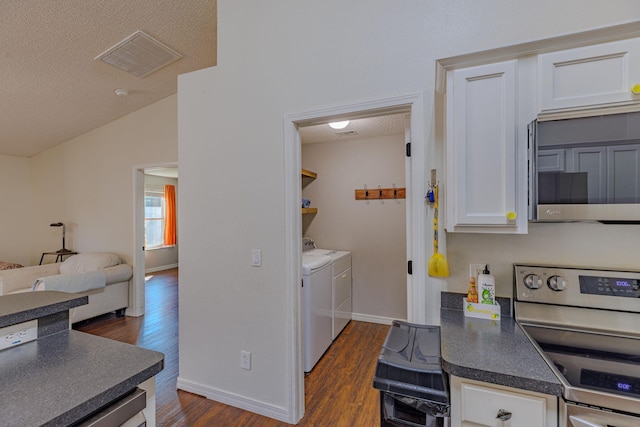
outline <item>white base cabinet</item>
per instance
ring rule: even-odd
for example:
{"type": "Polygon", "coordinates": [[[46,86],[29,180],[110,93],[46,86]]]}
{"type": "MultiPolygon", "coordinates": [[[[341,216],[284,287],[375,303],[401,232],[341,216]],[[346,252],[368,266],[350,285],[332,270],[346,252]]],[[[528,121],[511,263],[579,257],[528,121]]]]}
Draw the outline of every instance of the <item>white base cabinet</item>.
{"type": "Polygon", "coordinates": [[[558,397],[502,386],[451,376],[451,426],[472,427],[488,426],[495,427],[558,427],[558,397]]]}

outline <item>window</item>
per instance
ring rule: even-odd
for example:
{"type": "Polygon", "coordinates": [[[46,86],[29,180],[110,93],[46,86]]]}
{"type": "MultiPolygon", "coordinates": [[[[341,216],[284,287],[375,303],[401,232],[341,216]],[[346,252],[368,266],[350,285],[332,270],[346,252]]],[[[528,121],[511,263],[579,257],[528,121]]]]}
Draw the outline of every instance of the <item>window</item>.
{"type": "Polygon", "coordinates": [[[164,245],[165,210],[165,200],[163,192],[159,192],[145,191],[145,247],[148,248],[160,247],[164,245]]]}

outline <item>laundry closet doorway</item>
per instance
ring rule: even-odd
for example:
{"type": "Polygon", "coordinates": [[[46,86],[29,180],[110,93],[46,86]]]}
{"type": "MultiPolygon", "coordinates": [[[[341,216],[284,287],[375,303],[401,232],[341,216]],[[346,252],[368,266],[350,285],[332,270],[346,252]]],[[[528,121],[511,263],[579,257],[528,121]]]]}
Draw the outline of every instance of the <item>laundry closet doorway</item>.
{"type": "Polygon", "coordinates": [[[285,239],[287,299],[290,329],[288,346],[290,365],[289,376],[291,419],[298,421],[304,414],[304,379],[302,359],[302,336],[301,293],[302,263],[301,248],[302,228],[301,201],[302,197],[301,178],[301,142],[300,129],[309,126],[324,124],[338,120],[354,120],[360,118],[402,113],[408,114],[410,119],[405,134],[405,143],[411,142],[411,156],[405,158],[406,214],[406,259],[413,261],[412,274],[406,273],[406,296],[407,320],[416,323],[425,323],[427,319],[426,278],[426,251],[426,232],[425,225],[426,209],[423,196],[426,192],[426,171],[424,101],[422,93],[407,95],[325,109],[284,115],[285,193],[285,239]]]}
{"type": "Polygon", "coordinates": [[[405,132],[410,126],[409,112],[398,113],[351,119],[344,128],[334,129],[327,123],[299,128],[301,144],[301,167],[317,174],[315,179],[302,177],[302,198],[310,201],[310,207],[318,209],[302,215],[302,236],[311,238],[319,248],[352,251],[352,307],[354,320],[388,324],[392,319],[407,319],[407,263],[405,178],[406,150],[405,132]],[[356,200],[355,190],[365,191],[365,199],[356,200]],[[379,193],[384,190],[383,198],[379,199],[379,193]]]}

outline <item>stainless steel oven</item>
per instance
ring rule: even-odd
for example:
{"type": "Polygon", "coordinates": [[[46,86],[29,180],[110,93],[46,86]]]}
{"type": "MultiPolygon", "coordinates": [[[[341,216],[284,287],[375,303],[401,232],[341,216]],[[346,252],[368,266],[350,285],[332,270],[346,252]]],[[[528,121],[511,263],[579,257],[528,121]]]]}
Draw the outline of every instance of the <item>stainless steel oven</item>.
{"type": "Polygon", "coordinates": [[[517,320],[562,383],[563,393],[559,418],[561,427],[623,427],[640,426],[640,271],[616,271],[600,269],[530,265],[514,265],[514,313],[517,320]]]}

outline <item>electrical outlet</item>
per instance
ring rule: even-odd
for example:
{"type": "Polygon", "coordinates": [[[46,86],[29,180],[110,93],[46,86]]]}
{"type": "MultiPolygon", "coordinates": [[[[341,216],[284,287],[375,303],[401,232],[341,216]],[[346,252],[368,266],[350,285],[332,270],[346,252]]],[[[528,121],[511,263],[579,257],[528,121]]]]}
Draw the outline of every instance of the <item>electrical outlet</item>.
{"type": "Polygon", "coordinates": [[[242,349],[241,354],[240,367],[247,370],[251,370],[251,352],[243,350],[242,349]]]}
{"type": "Polygon", "coordinates": [[[484,269],[486,264],[469,264],[469,269],[470,267],[469,273],[469,277],[474,277],[477,281],[478,274],[480,274],[483,270],[484,269]]]}
{"type": "Polygon", "coordinates": [[[27,322],[22,323],[2,328],[0,328],[0,350],[22,344],[31,341],[36,340],[38,336],[37,331],[37,320],[32,320],[27,322]]]}

